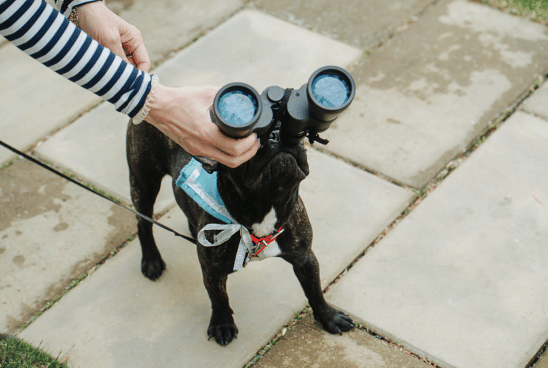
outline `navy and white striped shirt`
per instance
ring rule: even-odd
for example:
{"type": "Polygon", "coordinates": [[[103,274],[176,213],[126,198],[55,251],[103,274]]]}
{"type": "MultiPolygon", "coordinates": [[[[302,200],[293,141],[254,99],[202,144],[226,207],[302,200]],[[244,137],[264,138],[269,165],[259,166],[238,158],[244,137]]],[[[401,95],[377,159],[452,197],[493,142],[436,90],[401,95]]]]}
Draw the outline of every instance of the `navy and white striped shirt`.
{"type": "MultiPolygon", "coordinates": [[[[138,70],[104,47],[78,28],[61,14],[43,0],[0,0],[0,34],[30,56],[56,72],[115,105],[116,110],[133,117],[137,114],[144,104],[151,87],[151,76],[147,73],[138,70]]],[[[90,0],[56,0],[56,4],[66,16],[70,15],[73,7],[90,2],[90,0]]]]}

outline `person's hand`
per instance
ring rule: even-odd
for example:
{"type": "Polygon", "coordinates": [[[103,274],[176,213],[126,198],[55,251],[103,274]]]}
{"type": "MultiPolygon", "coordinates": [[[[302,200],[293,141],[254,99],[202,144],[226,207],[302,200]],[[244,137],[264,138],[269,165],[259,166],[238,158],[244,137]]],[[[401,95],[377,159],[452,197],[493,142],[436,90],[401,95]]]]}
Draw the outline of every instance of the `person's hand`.
{"type": "Polygon", "coordinates": [[[245,138],[236,140],[224,135],[211,120],[209,111],[212,106],[213,100],[219,88],[209,86],[199,87],[168,88],[159,84],[156,88],[154,100],[151,104],[151,108],[146,120],[172,139],[189,153],[193,155],[205,156],[232,168],[236,167],[247,161],[255,155],[259,146],[259,142],[255,133],[245,138]]]}
{"type": "Polygon", "coordinates": [[[88,3],[77,7],[78,21],[78,26],[91,37],[120,57],[140,70],[148,72],[151,66],[150,58],[146,49],[140,32],[137,28],[126,22],[107,8],[101,0],[96,2],[88,3]]]}

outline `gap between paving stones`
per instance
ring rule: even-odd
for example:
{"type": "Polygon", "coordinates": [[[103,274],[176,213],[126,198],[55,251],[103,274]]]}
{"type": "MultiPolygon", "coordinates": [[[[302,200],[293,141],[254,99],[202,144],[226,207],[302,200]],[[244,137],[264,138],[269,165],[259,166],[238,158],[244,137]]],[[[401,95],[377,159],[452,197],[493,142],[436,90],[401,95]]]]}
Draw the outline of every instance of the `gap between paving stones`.
{"type": "MultiPolygon", "coordinates": [[[[430,9],[437,4],[441,0],[433,0],[412,16],[400,25],[384,39],[379,40],[379,42],[370,49],[358,46],[346,41],[346,40],[337,38],[327,32],[323,32],[312,27],[306,27],[309,31],[317,33],[321,35],[353,47],[359,48],[365,51],[366,58],[376,50],[388,43],[398,34],[406,30],[409,26],[417,21],[430,9]]],[[[245,7],[248,8],[255,9],[280,19],[280,16],[273,11],[269,11],[263,7],[256,5],[254,1],[250,1],[245,7]]],[[[291,19],[284,19],[285,21],[294,25],[305,28],[303,25],[291,19]]]]}
{"type": "Polygon", "coordinates": [[[542,358],[546,359],[546,354],[548,346],[548,340],[541,348],[537,353],[535,356],[525,368],[532,368],[536,366],[536,365],[542,358]]]}
{"type": "MultiPolygon", "coordinates": [[[[513,114],[520,104],[536,90],[547,78],[548,75],[546,71],[543,76],[538,78],[529,89],[525,92],[503,113],[499,114],[477,138],[473,140],[466,152],[458,156],[447,164],[446,168],[442,170],[421,190],[414,189],[418,195],[411,205],[372,242],[332,283],[325,288],[324,293],[343,276],[347,273],[350,268],[381,240],[402,220],[433,190],[473,152],[509,117],[513,114]]],[[[91,274],[109,259],[115,255],[137,236],[135,234],[127,240],[96,265],[78,278],[72,281],[65,291],[47,303],[43,309],[16,332],[18,333],[31,323],[41,314],[52,306],[68,292],[91,274]]],[[[311,310],[307,307],[277,333],[273,343],[267,344],[268,349],[264,348],[259,352],[261,356],[293,327],[311,310]]],[[[375,47],[377,49],[390,42],[393,37],[406,29],[408,25],[413,23],[429,9],[440,0],[436,0],[406,22],[386,40],[375,47]]],[[[405,188],[413,188],[400,184],[396,181],[381,174],[369,171],[360,165],[321,149],[317,149],[320,151],[361,169],[389,182],[405,188]]],[[[209,32],[214,27],[203,32],[192,41],[177,50],[171,51],[168,57],[192,44],[209,32]]],[[[374,336],[380,338],[391,345],[398,345],[376,334],[366,327],[359,327],[374,336]]],[[[546,343],[539,352],[527,367],[534,365],[546,347],[546,343]]],[[[8,167],[21,158],[17,157],[2,166],[0,170],[8,167]]],[[[252,1],[235,12],[231,16],[246,8],[255,7],[252,1]]],[[[77,119],[51,133],[52,135],[69,125],[77,119]]],[[[27,151],[32,151],[45,140],[40,140],[35,146],[27,151]]],[[[98,104],[83,112],[78,117],[83,115],[98,105],[98,104]]],[[[244,367],[251,367],[258,359],[249,363],[244,367]]],[[[97,190],[91,184],[83,182],[87,186],[97,190]]],[[[63,171],[65,173],[75,178],[73,174],[63,171]]],[[[485,2],[478,0],[473,1],[485,4],[485,2]]],[[[155,65],[156,66],[166,60],[162,60],[155,65]]],[[[424,358],[417,357],[425,362],[424,358]]],[[[160,218],[163,214],[155,217],[160,218]]]]}
{"type": "Polygon", "coordinates": [[[216,24],[204,30],[198,35],[184,45],[170,51],[164,55],[157,61],[152,64],[150,72],[155,68],[166,62],[177,54],[184,49],[190,46],[206,35],[213,30],[240,12],[246,9],[250,9],[256,8],[252,5],[254,1],[248,0],[247,2],[235,11],[224,17],[216,24]]]}
{"type": "Polygon", "coordinates": [[[11,335],[15,336],[19,334],[39,317],[58,302],[71,290],[96,271],[110,259],[116,255],[136,238],[137,238],[137,233],[135,232],[120,245],[114,249],[106,256],[96,264],[91,267],[77,278],[72,280],[71,282],[61,293],[49,300],[44,302],[44,306],[37,312],[28,319],[29,320],[16,329],[11,335]]]}
{"type": "MultiPolygon", "coordinates": [[[[232,13],[222,19],[216,24],[204,30],[192,40],[182,46],[172,50],[165,54],[151,66],[150,73],[152,73],[156,67],[169,60],[179,52],[196,42],[208,33],[241,11],[251,7],[249,2],[248,2],[232,13]]],[[[51,137],[69,126],[86,114],[100,105],[108,102],[101,100],[94,104],[89,106],[72,119],[62,126],[49,132],[46,136],[38,140],[27,149],[22,152],[28,153],[32,152],[51,137]]],[[[10,166],[15,162],[14,159],[4,164],[0,169],[1,170],[10,166]]],[[[0,49],[11,43],[9,42],[0,42],[0,49]]]]}
{"type": "MultiPolygon", "coordinates": [[[[411,204],[391,223],[383,231],[364,251],[323,290],[324,294],[335,284],[361,259],[404,219],[434,190],[475,151],[482,145],[490,135],[500,128],[509,117],[516,111],[523,101],[533,94],[540,86],[548,80],[548,68],[541,76],[537,77],[531,85],[509,106],[494,119],[469,145],[465,152],[455,157],[428,183],[420,190],[402,184],[380,173],[372,171],[357,163],[319,147],[312,148],[378,177],[400,187],[412,189],[418,195],[411,204]]],[[[289,331],[307,314],[311,312],[308,304],[295,318],[285,324],[267,345],[257,352],[256,356],[249,361],[243,368],[251,368],[289,331]]],[[[380,339],[403,352],[412,356],[436,368],[442,368],[423,357],[404,348],[396,342],[390,340],[376,332],[368,326],[363,326],[358,322],[357,327],[375,337],[380,339]]],[[[548,347],[547,341],[524,368],[531,368],[542,356],[548,347]]]]}
{"type": "MultiPolygon", "coordinates": [[[[39,311],[34,314],[22,325],[16,329],[13,335],[17,335],[45,312],[56,304],[63,296],[93,273],[102,265],[117,254],[138,236],[136,231],[113,250],[106,256],[78,277],[72,280],[68,286],[60,293],[49,300],[44,301],[43,306],[39,311]]],[[[121,200],[115,197],[87,182],[82,180],[69,171],[61,169],[50,162],[34,157],[49,166],[86,186],[95,192],[108,197],[117,203],[133,208],[133,206],[125,203],[121,200]]],[[[170,207],[159,213],[153,216],[153,220],[158,220],[168,212],[173,206],[170,207]]],[[[14,164],[15,162],[24,158],[18,156],[17,158],[10,161],[3,166],[0,170],[2,170],[14,164]]],[[[71,186],[76,184],[70,183],[71,186]]]]}

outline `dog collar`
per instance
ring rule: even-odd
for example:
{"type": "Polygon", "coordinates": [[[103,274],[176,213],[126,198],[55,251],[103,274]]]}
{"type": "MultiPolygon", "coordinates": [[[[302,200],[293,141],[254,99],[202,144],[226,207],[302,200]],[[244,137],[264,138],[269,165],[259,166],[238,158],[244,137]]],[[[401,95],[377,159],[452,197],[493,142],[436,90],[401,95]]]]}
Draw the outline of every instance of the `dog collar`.
{"type": "Polygon", "coordinates": [[[209,174],[203,169],[202,164],[193,158],[182,170],[179,177],[176,182],[176,186],[184,190],[197,204],[214,217],[226,224],[208,224],[200,230],[197,237],[200,244],[206,247],[211,247],[218,246],[226,242],[236,233],[240,232],[240,241],[235,260],[233,270],[238,271],[247,265],[252,258],[261,259],[271,256],[279,255],[279,251],[268,255],[263,252],[283,231],[283,226],[275,233],[265,237],[258,238],[250,234],[248,229],[244,226],[236,222],[228,212],[219,194],[217,186],[217,172],[209,174]],[[205,235],[205,231],[216,231],[213,243],[209,242],[205,235]]]}

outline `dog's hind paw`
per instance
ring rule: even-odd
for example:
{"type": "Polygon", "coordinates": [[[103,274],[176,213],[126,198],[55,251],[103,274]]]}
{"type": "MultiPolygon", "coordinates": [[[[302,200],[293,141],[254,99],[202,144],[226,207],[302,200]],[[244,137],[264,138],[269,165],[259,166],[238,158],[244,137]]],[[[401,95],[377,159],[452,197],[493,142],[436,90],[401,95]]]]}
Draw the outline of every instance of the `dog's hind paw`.
{"type": "Polygon", "coordinates": [[[348,315],[341,311],[335,309],[329,306],[329,310],[321,317],[316,317],[317,320],[319,320],[325,330],[333,334],[341,334],[354,328],[355,326],[354,322],[348,315]]]}
{"type": "Polygon", "coordinates": [[[208,340],[214,337],[216,342],[221,346],[225,346],[232,342],[234,338],[237,338],[238,333],[238,329],[235,324],[226,324],[222,325],[210,325],[208,329],[208,340]]]}
{"type": "Polygon", "coordinates": [[[148,261],[143,258],[141,265],[141,271],[145,277],[153,281],[157,280],[161,276],[163,272],[166,268],[165,262],[160,258],[152,261],[148,261]]]}

